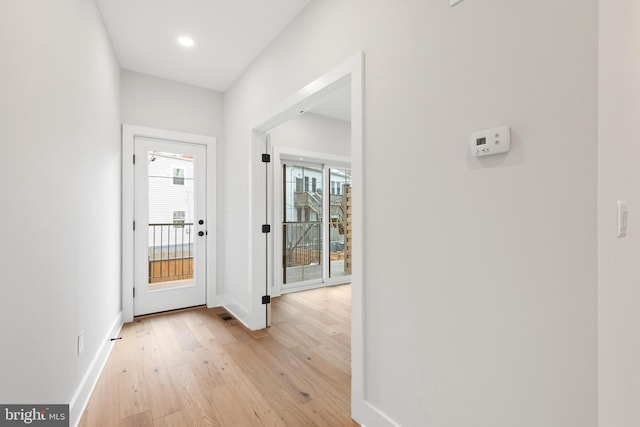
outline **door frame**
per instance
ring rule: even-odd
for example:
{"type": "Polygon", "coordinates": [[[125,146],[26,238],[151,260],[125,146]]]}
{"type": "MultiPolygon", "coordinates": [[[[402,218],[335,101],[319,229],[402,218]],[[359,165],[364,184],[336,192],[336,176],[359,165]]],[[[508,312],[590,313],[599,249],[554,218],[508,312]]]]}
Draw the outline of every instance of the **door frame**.
{"type": "MultiPolygon", "coordinates": [[[[291,287],[284,289],[282,285],[283,277],[281,264],[283,231],[282,226],[282,207],[283,203],[282,186],[283,179],[282,172],[282,164],[288,160],[294,163],[308,163],[321,164],[323,168],[323,176],[327,168],[345,168],[351,170],[351,161],[350,157],[325,153],[321,153],[297,148],[283,147],[274,144],[272,148],[273,154],[273,200],[274,220],[273,235],[273,258],[274,262],[273,271],[273,281],[270,296],[276,297],[289,292],[294,292],[347,283],[343,278],[332,279],[327,276],[326,281],[322,281],[291,287]]],[[[325,256],[328,248],[328,228],[323,220],[323,257],[325,256]]],[[[323,269],[328,268],[324,259],[323,260],[323,269]]],[[[328,212],[324,212],[323,219],[327,216],[328,212]]],[[[349,278],[348,282],[351,282],[351,276],[344,276],[349,278]]],[[[327,182],[322,182],[325,187],[327,182]]],[[[323,201],[323,210],[325,205],[323,201]]]]}
{"type": "MultiPolygon", "coordinates": [[[[359,52],[287,98],[280,104],[276,106],[252,127],[250,180],[251,188],[249,203],[250,217],[248,226],[250,231],[250,249],[248,253],[250,269],[250,310],[246,325],[251,329],[260,329],[266,326],[265,306],[260,301],[265,289],[265,277],[268,290],[273,286],[273,272],[268,270],[267,265],[273,265],[273,250],[267,251],[264,241],[265,237],[259,231],[267,210],[267,220],[273,225],[273,209],[269,209],[269,198],[265,197],[264,173],[259,158],[264,149],[271,150],[267,135],[270,130],[320,103],[323,97],[350,82],[351,86],[351,165],[353,185],[352,212],[353,251],[352,266],[352,328],[351,341],[352,363],[351,399],[352,417],[360,421],[371,419],[372,406],[366,401],[365,391],[364,326],[364,264],[366,255],[364,246],[364,52],[359,52]]],[[[273,239],[267,236],[267,245],[273,248],[273,239]]]]}
{"type": "Polygon", "coordinates": [[[217,255],[216,251],[217,232],[216,213],[217,206],[216,197],[216,138],[214,137],[127,124],[122,124],[122,131],[122,269],[122,317],[124,323],[133,321],[134,315],[134,299],[133,295],[134,281],[134,234],[133,230],[134,212],[134,166],[133,161],[135,137],[143,137],[167,141],[175,143],[188,143],[206,146],[206,219],[208,235],[206,245],[206,277],[205,281],[206,303],[209,308],[219,305],[216,279],[217,274],[216,263],[217,255]]]}

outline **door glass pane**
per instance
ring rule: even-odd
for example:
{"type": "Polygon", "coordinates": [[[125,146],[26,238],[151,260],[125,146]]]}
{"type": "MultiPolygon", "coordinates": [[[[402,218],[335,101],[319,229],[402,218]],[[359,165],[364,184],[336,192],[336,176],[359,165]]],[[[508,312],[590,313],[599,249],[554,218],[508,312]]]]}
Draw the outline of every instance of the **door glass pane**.
{"type": "Polygon", "coordinates": [[[149,225],[148,272],[149,290],[155,290],[194,285],[194,275],[194,159],[191,155],[151,151],[147,151],[148,173],[148,221],[149,225]]]}
{"type": "Polygon", "coordinates": [[[329,273],[329,277],[334,277],[350,275],[351,273],[351,171],[343,169],[329,169],[330,192],[329,239],[330,260],[329,273]]]}
{"type": "Polygon", "coordinates": [[[283,223],[283,283],[288,284],[322,278],[322,230],[323,194],[322,165],[285,165],[283,167],[283,210],[284,214],[283,223]]]}

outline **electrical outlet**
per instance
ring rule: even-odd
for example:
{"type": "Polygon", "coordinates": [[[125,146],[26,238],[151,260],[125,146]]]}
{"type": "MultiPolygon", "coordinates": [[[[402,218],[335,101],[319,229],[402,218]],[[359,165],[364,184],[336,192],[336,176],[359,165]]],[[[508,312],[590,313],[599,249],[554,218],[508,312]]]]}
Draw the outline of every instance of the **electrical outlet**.
{"type": "Polygon", "coordinates": [[[79,357],[82,353],[84,348],[84,332],[85,331],[81,330],[78,335],[77,346],[78,355],[79,357]]]}

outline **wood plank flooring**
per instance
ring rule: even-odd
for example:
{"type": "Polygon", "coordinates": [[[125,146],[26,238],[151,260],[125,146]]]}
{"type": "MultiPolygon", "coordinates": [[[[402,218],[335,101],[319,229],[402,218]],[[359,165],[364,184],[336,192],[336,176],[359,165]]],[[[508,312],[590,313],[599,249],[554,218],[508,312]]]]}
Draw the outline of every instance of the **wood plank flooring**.
{"type": "Polygon", "coordinates": [[[285,295],[272,301],[272,328],[252,333],[235,320],[222,320],[223,309],[200,308],[139,318],[124,327],[94,391],[80,423],[80,427],[138,426],[143,427],[218,426],[222,427],[285,426],[359,426],[350,418],[350,353],[351,287],[344,285],[285,295]]]}

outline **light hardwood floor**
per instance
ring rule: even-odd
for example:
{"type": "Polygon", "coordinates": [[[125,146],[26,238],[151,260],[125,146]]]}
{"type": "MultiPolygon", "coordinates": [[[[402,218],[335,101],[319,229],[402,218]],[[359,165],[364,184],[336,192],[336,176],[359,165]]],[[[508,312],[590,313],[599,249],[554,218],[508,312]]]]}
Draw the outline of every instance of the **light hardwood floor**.
{"type": "Polygon", "coordinates": [[[125,325],[100,378],[80,423],[81,427],[136,426],[228,426],[232,427],[267,426],[358,426],[350,417],[350,353],[351,289],[349,284],[286,295],[274,299],[272,305],[272,328],[255,332],[248,331],[236,320],[222,320],[223,309],[199,308],[160,315],[143,317],[125,325]]]}

